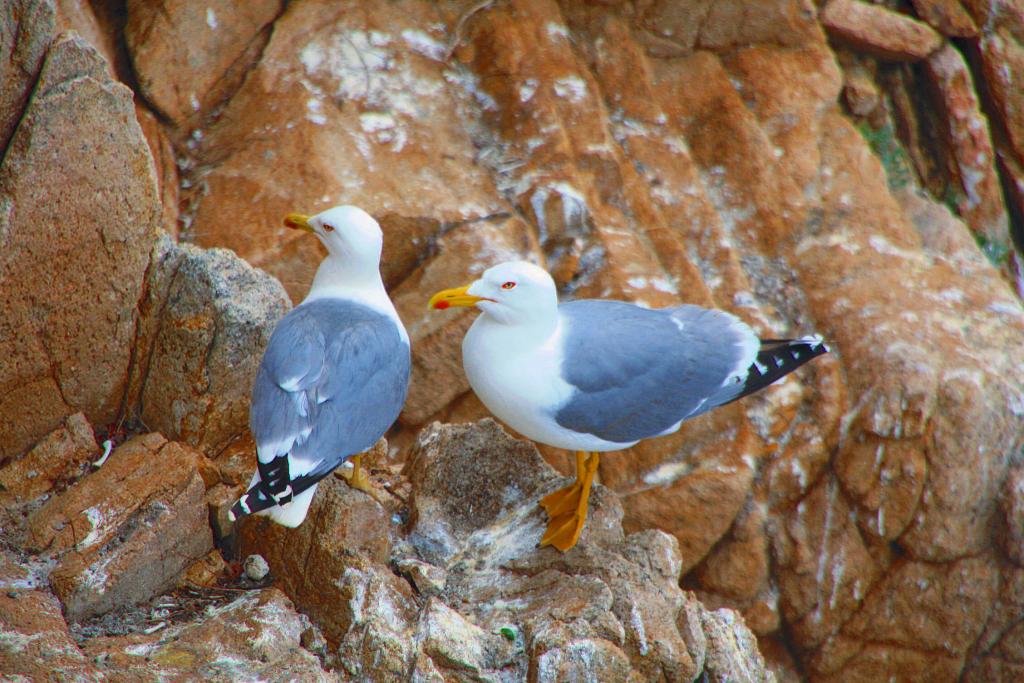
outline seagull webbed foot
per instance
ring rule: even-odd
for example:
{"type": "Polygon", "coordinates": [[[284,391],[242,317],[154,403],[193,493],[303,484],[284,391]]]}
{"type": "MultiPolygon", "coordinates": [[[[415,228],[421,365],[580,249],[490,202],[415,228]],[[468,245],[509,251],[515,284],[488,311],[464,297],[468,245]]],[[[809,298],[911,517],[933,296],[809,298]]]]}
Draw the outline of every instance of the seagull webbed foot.
{"type": "Polygon", "coordinates": [[[551,545],[563,552],[575,546],[581,534],[587,515],[590,491],[599,461],[599,455],[593,452],[588,456],[581,452],[577,454],[577,478],[575,482],[542,498],[540,504],[549,515],[549,522],[539,546],[551,545]]]}
{"type": "Polygon", "coordinates": [[[387,498],[377,487],[372,484],[361,464],[362,455],[356,455],[351,458],[353,465],[351,473],[340,472],[340,474],[346,481],[351,488],[361,491],[369,495],[382,505],[385,505],[387,498]]]}

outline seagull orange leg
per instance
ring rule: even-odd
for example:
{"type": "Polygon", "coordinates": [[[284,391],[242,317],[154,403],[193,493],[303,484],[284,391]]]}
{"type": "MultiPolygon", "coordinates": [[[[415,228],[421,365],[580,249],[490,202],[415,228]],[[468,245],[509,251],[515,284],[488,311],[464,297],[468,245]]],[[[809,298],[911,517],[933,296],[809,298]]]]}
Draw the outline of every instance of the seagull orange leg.
{"type": "Polygon", "coordinates": [[[551,519],[572,509],[576,506],[582,481],[585,475],[585,461],[587,454],[582,451],[576,451],[576,480],[571,484],[555,491],[541,499],[540,503],[551,519]]]}
{"type": "Polygon", "coordinates": [[[384,505],[385,497],[370,481],[366,473],[361,466],[361,462],[362,454],[351,457],[353,468],[351,474],[341,474],[351,488],[361,491],[368,494],[380,503],[384,505]]]}
{"type": "Polygon", "coordinates": [[[540,502],[549,515],[549,523],[539,546],[551,545],[563,552],[575,546],[582,531],[587,515],[590,493],[599,462],[599,454],[595,452],[588,455],[577,453],[577,464],[578,468],[577,479],[572,485],[547,496],[540,502]],[[552,496],[558,496],[555,500],[551,501],[552,496]]]}

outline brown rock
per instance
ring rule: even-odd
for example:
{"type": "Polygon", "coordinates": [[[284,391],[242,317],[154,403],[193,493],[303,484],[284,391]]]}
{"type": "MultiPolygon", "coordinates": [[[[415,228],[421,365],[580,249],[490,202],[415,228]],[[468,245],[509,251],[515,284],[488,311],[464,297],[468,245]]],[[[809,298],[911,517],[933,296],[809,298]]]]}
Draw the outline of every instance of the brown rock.
{"type": "Polygon", "coordinates": [[[985,681],[1013,680],[1024,671],[1024,633],[1019,616],[1024,605],[1022,601],[1024,594],[1024,571],[1011,565],[1002,567],[997,593],[998,599],[992,608],[984,631],[971,648],[973,656],[964,670],[962,678],[970,683],[978,683],[985,681]]]}
{"type": "Polygon", "coordinates": [[[986,22],[987,29],[978,42],[978,47],[986,92],[991,99],[996,121],[1005,129],[1009,144],[1018,163],[1024,163],[1024,95],[1020,86],[1020,75],[1024,70],[1024,19],[1019,10],[1007,8],[998,13],[992,22],[986,22]]]}
{"type": "Polygon", "coordinates": [[[979,27],[992,25],[999,19],[1011,14],[1018,9],[1017,0],[961,0],[961,4],[968,12],[979,27]]]}
{"type": "Polygon", "coordinates": [[[820,12],[819,19],[832,36],[885,60],[914,61],[926,58],[942,46],[942,36],[927,25],[912,18],[880,5],[876,5],[858,0],[830,0],[820,12]]]}
{"type": "Polygon", "coordinates": [[[868,594],[860,611],[843,626],[843,634],[860,641],[879,641],[913,650],[940,653],[953,658],[961,658],[981,633],[995,597],[1000,576],[990,557],[980,556],[938,566],[910,561],[896,563],[889,572],[868,594]]]}
{"type": "Polygon", "coordinates": [[[834,464],[836,474],[844,489],[862,508],[858,520],[863,531],[885,540],[893,540],[899,537],[910,523],[914,512],[918,507],[927,474],[927,463],[924,455],[915,444],[899,440],[893,441],[868,435],[863,441],[854,444],[840,453],[834,464]]]}
{"type": "Polygon", "coordinates": [[[142,601],[173,584],[183,569],[210,551],[212,542],[207,521],[203,482],[197,471],[200,455],[179,443],[168,443],[156,433],[132,439],[116,449],[102,467],[44,505],[29,518],[28,547],[35,551],[70,552],[64,555],[51,576],[52,585],[65,606],[68,619],[78,620],[124,605],[142,601]]]}
{"type": "Polygon", "coordinates": [[[164,231],[174,239],[177,239],[179,228],[178,222],[179,210],[179,174],[174,149],[163,124],[145,107],[136,104],[136,115],[146,139],[155,164],[157,181],[161,199],[162,212],[160,224],[164,231]]]}
{"type": "Polygon", "coordinates": [[[310,630],[310,623],[278,589],[245,592],[228,604],[200,612],[195,619],[151,633],[90,639],[84,646],[87,656],[102,664],[102,671],[109,679],[118,681],[201,680],[260,680],[282,683],[297,681],[331,682],[339,680],[337,675],[325,671],[318,659],[302,646],[304,634],[310,630]]]}
{"type": "MultiPolygon", "coordinates": [[[[119,54],[118,32],[102,19],[87,0],[56,0],[56,24],[58,32],[73,31],[77,33],[102,55],[111,73],[117,75],[122,73],[118,59],[119,54]]],[[[102,8],[98,13],[103,14],[102,8]]]]}
{"type": "Polygon", "coordinates": [[[158,3],[145,0],[134,0],[127,4],[127,19],[124,36],[131,58],[134,73],[148,102],[185,132],[201,117],[234,93],[269,39],[270,26],[283,9],[280,0],[262,0],[241,5],[232,2],[214,1],[201,6],[187,1],[158,3]]]}
{"type": "Polygon", "coordinates": [[[210,551],[212,544],[203,497],[203,485],[200,477],[193,475],[184,490],[174,497],[156,498],[141,507],[117,530],[118,536],[98,547],[90,548],[87,538],[76,546],[76,550],[64,558],[50,576],[51,585],[64,606],[66,618],[77,621],[123,606],[147,600],[176,583],[183,570],[210,551]]]}
{"type": "Polygon", "coordinates": [[[1002,533],[1001,537],[1003,552],[1018,566],[1024,567],[1024,470],[1019,465],[1010,469],[1003,485],[999,502],[1002,515],[1002,533]]]}
{"type": "Polygon", "coordinates": [[[224,249],[205,250],[189,245],[176,245],[164,237],[154,249],[153,264],[147,276],[146,318],[138,336],[132,389],[138,392],[140,417],[150,428],[209,452],[216,452],[246,429],[251,389],[258,366],[275,324],[289,310],[288,298],[278,282],[224,249]]]}
{"type": "MultiPolygon", "coordinates": [[[[423,558],[436,564],[450,559],[472,540],[473,534],[502,520],[508,523],[509,501],[526,498],[539,500],[546,491],[556,488],[553,473],[530,443],[513,440],[494,419],[486,419],[474,425],[445,426],[435,423],[422,433],[405,470],[413,484],[410,537],[424,554],[423,558]],[[488,455],[496,451],[503,455],[500,459],[488,455]],[[464,504],[469,500],[476,501],[471,507],[464,504]]],[[[600,521],[594,525],[588,523],[583,539],[594,526],[601,526],[600,521]]],[[[535,524],[543,514],[538,507],[535,524]]],[[[537,545],[541,533],[531,543],[537,545]]]]}
{"type": "Polygon", "coordinates": [[[769,563],[767,538],[763,530],[765,511],[763,507],[754,503],[749,506],[738,516],[728,534],[695,570],[694,575],[704,590],[726,596],[736,603],[743,603],[756,597],[767,583],[769,576],[769,563]]]}
{"type": "Polygon", "coordinates": [[[733,681],[766,682],[775,680],[774,676],[767,670],[764,660],[758,649],[756,639],[745,626],[741,617],[734,612],[725,609],[712,612],[701,610],[701,621],[707,643],[707,648],[704,665],[707,680],[724,683],[733,681]]]}
{"type": "Polygon", "coordinates": [[[969,37],[977,37],[978,29],[971,17],[958,0],[910,0],[918,16],[945,36],[962,38],[969,37]]]}
{"type": "MultiPolygon", "coordinates": [[[[491,419],[472,425],[433,425],[421,437],[409,467],[414,486],[412,504],[415,520],[408,539],[419,556],[446,568],[446,578],[440,598],[489,633],[507,627],[525,639],[525,654],[512,654],[509,665],[538,671],[539,680],[562,680],[563,676],[586,675],[602,680],[650,680],[663,675],[671,680],[690,680],[700,671],[704,655],[700,638],[704,632],[699,616],[677,586],[681,565],[677,542],[669,535],[653,530],[622,537],[616,508],[603,488],[595,488],[586,528],[579,544],[566,554],[534,547],[541,529],[536,499],[550,487],[550,471],[528,443],[511,441],[491,419]]],[[[488,669],[501,664],[501,657],[492,653],[488,669]]]]}
{"type": "Polygon", "coordinates": [[[129,89],[112,82],[101,57],[81,39],[63,36],[51,44],[35,89],[0,166],[0,203],[5,204],[0,254],[0,298],[7,303],[0,327],[0,357],[7,360],[0,368],[0,457],[19,453],[60,424],[65,416],[81,411],[96,425],[115,420],[125,389],[136,317],[135,306],[140,297],[147,256],[160,211],[150,155],[135,117],[129,89]]]}
{"type": "Polygon", "coordinates": [[[950,45],[927,59],[927,72],[938,94],[948,128],[944,131],[951,149],[953,167],[951,170],[959,180],[961,193],[957,200],[957,209],[969,227],[981,238],[994,245],[1009,246],[1008,218],[995,167],[995,157],[986,116],[982,112],[969,69],[962,55],[950,45]]]}
{"type": "Polygon", "coordinates": [[[100,455],[91,427],[82,412],[66,418],[63,425],[45,437],[22,457],[7,463],[0,471],[0,499],[8,506],[15,506],[29,502],[52,488],[56,482],[66,480],[81,474],[80,466],[100,455]]]}
{"type": "Polygon", "coordinates": [[[799,647],[809,649],[819,645],[837,630],[855,611],[877,578],[879,570],[858,532],[839,486],[832,478],[826,478],[794,509],[786,523],[785,533],[776,535],[774,553],[782,568],[778,573],[780,601],[783,616],[792,630],[792,638],[799,647]]]}
{"type": "Polygon", "coordinates": [[[331,611],[332,617],[319,623],[324,623],[325,635],[333,645],[333,636],[341,638],[337,650],[341,666],[352,676],[358,679],[387,678],[400,679],[408,671],[418,648],[415,638],[418,605],[407,583],[399,579],[384,566],[367,562],[361,555],[335,564],[344,565],[342,573],[335,581],[331,602],[323,605],[322,609],[331,611]],[[344,630],[331,632],[335,625],[341,626],[344,630]]]}
{"type": "MultiPolygon", "coordinates": [[[[473,97],[443,61],[446,34],[438,24],[437,6],[429,2],[377,3],[339,14],[331,0],[322,0],[293,6],[278,19],[262,55],[213,127],[203,130],[193,149],[199,171],[192,181],[194,211],[185,216],[196,241],[205,246],[225,246],[279,278],[295,302],[304,296],[322,254],[313,240],[298,240],[280,224],[289,211],[312,213],[338,203],[357,204],[382,221],[388,263],[411,265],[430,252],[435,226],[450,226],[510,210],[487,171],[476,162],[478,151],[462,113],[473,97]]],[[[403,276],[385,264],[389,283],[403,276]]]]}
{"type": "Polygon", "coordinates": [[[881,94],[873,77],[860,65],[853,65],[844,68],[843,96],[847,107],[852,114],[859,117],[867,117],[878,109],[881,103],[881,94]]]}
{"type": "Polygon", "coordinates": [[[32,90],[43,64],[43,60],[55,29],[56,13],[53,2],[40,2],[33,0],[16,0],[5,3],[0,12],[0,113],[0,150],[5,150],[24,112],[32,90]]]}
{"type": "Polygon", "coordinates": [[[3,639],[0,643],[0,658],[4,674],[17,674],[25,680],[51,680],[55,674],[72,679],[99,680],[100,673],[75,642],[61,613],[61,605],[52,595],[36,590],[0,593],[0,623],[3,629],[3,639]]]}
{"type": "Polygon", "coordinates": [[[813,32],[813,16],[806,4],[797,0],[780,0],[752,4],[736,0],[703,0],[689,3],[655,2],[642,7],[639,24],[647,31],[637,38],[647,43],[649,51],[659,56],[674,56],[697,48],[719,50],[755,43],[772,43],[791,47],[804,43],[813,32]]]}
{"type": "MultiPolygon", "coordinates": [[[[336,646],[350,633],[366,626],[361,620],[362,591],[368,585],[409,613],[415,611],[409,586],[385,568],[396,529],[392,513],[367,494],[353,489],[335,475],[321,481],[305,523],[294,529],[279,526],[265,517],[256,516],[243,518],[238,530],[238,544],[240,557],[258,552],[268,562],[275,581],[301,609],[319,624],[328,640],[336,646]],[[350,608],[338,608],[350,603],[350,608]]],[[[367,595],[366,600],[378,599],[367,595]]]]}
{"type": "Polygon", "coordinates": [[[228,566],[219,550],[214,549],[204,557],[196,561],[183,571],[179,580],[179,585],[191,587],[208,587],[215,586],[226,574],[228,566]]]}

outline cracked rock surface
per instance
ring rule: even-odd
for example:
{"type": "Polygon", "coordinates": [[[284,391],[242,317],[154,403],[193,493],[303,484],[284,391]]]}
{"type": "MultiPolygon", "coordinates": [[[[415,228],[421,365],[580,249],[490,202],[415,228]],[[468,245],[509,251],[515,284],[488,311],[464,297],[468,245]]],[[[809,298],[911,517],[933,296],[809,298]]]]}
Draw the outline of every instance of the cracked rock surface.
{"type": "MultiPolygon", "coordinates": [[[[27,600],[4,618],[4,652],[24,666],[52,650],[56,668],[95,679],[91,650],[103,637],[175,640],[206,613],[158,606],[173,591],[196,590],[191,603],[219,608],[254,591],[302,626],[297,652],[185,650],[166,665],[237,656],[265,676],[271,660],[311,666],[309,675],[358,680],[370,671],[423,680],[564,677],[597,670],[615,680],[759,677],[766,668],[782,680],[1016,680],[1024,676],[1021,636],[1024,403],[1024,325],[1021,247],[1024,183],[1024,12],[1018,0],[603,2],[585,0],[190,2],[87,3],[10,0],[0,10],[0,583],[27,600]],[[687,302],[729,309],[767,338],[822,333],[834,351],[769,390],[685,424],[679,432],[602,458],[592,516],[575,556],[537,551],[528,540],[544,521],[531,503],[571,469],[572,454],[508,440],[493,423],[451,427],[488,417],[462,374],[459,341],[474,312],[427,312],[430,293],[469,281],[490,264],[514,258],[534,259],[551,269],[564,297],[620,297],[656,307],[687,302]],[[413,340],[413,381],[403,415],[371,461],[391,503],[383,507],[332,479],[321,487],[311,520],[295,536],[251,522],[233,530],[222,512],[251,474],[254,447],[246,427],[248,388],[273,325],[306,291],[323,250],[279,224],[287,211],[312,213],[337,203],[359,204],[379,219],[385,234],[384,279],[413,340]],[[235,563],[255,544],[272,565],[266,582],[246,580],[235,563]],[[110,461],[93,468],[109,441],[110,461]]],[[[136,666],[111,653],[108,679],[136,666]]]]}

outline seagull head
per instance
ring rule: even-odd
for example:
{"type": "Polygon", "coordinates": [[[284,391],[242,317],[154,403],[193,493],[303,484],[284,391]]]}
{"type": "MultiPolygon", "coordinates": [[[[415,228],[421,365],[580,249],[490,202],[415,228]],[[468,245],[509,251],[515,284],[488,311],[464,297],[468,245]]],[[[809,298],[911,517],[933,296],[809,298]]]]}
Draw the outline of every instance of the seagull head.
{"type": "Polygon", "coordinates": [[[333,207],[313,216],[308,216],[296,213],[288,214],[283,221],[286,227],[305,231],[313,234],[323,243],[331,257],[340,258],[346,265],[371,267],[376,271],[379,267],[383,241],[383,234],[377,221],[366,212],[358,207],[347,205],[333,207]]]}
{"type": "Polygon", "coordinates": [[[558,301],[555,283],[547,271],[534,264],[523,261],[513,261],[499,264],[486,270],[479,279],[467,286],[444,290],[437,293],[430,299],[429,307],[436,310],[452,307],[475,306],[491,318],[506,325],[547,321],[556,317],[558,301]]]}

